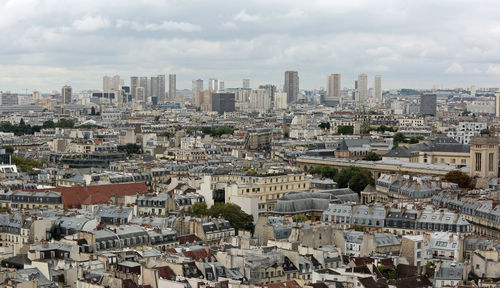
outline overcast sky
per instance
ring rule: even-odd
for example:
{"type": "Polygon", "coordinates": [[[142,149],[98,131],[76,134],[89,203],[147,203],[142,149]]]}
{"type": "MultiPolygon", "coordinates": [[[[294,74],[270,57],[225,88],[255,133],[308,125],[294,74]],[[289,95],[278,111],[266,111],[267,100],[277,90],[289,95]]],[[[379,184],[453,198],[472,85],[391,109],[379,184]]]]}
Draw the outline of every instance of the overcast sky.
{"type": "Polygon", "coordinates": [[[72,85],[75,90],[102,88],[102,75],[122,75],[127,85],[131,75],[177,74],[178,88],[191,88],[192,78],[217,78],[225,81],[227,87],[240,87],[242,78],[250,78],[252,87],[265,83],[283,84],[284,70],[299,70],[300,87],[306,89],[324,87],[327,73],[342,73],[342,86],[351,88],[358,73],[368,73],[370,87],[376,74],[383,75],[383,88],[431,88],[436,84],[443,87],[500,87],[500,1],[434,1],[274,0],[241,1],[231,0],[171,0],[167,1],[155,0],[81,0],[0,0],[0,89],[18,92],[35,89],[46,91],[59,90],[65,84],[72,85]]]}

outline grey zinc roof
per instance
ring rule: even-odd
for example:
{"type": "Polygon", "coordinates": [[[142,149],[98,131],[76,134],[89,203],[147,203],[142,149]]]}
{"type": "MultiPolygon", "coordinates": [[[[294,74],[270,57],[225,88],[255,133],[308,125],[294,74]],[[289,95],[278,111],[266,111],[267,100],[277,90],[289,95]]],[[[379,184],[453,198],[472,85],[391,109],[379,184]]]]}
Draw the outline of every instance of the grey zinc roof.
{"type": "Polygon", "coordinates": [[[462,280],[464,267],[463,268],[463,263],[452,262],[448,261],[443,261],[445,262],[442,262],[439,268],[436,272],[434,276],[436,280],[462,280]]]}
{"type": "Polygon", "coordinates": [[[96,214],[97,217],[103,217],[124,218],[128,218],[131,214],[133,212],[133,208],[129,207],[106,206],[105,206],[100,206],[96,214]]]}

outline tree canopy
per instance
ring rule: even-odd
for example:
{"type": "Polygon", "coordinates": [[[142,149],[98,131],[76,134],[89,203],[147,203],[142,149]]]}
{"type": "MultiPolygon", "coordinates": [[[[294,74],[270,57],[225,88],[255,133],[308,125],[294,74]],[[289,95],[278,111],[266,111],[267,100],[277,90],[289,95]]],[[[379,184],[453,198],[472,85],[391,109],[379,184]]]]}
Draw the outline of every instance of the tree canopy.
{"type": "Polygon", "coordinates": [[[12,164],[16,165],[18,167],[24,172],[34,172],[34,168],[43,168],[43,163],[33,159],[30,159],[19,156],[12,156],[11,159],[12,164]]]}
{"type": "Polygon", "coordinates": [[[363,160],[372,161],[378,161],[382,159],[381,156],[374,152],[370,152],[363,160]]]}
{"type": "Polygon", "coordinates": [[[222,217],[230,222],[231,226],[236,229],[240,229],[253,230],[253,216],[246,213],[242,210],[240,206],[232,203],[217,203],[208,209],[206,203],[202,202],[194,204],[188,208],[187,213],[193,216],[198,217],[205,216],[218,217],[222,217]]]}
{"type": "Polygon", "coordinates": [[[447,173],[444,178],[448,181],[454,183],[458,184],[459,188],[474,188],[473,181],[473,179],[467,174],[458,170],[454,170],[447,173]]]}
{"type": "Polygon", "coordinates": [[[127,153],[127,155],[131,156],[135,154],[141,154],[142,152],[142,148],[140,145],[133,143],[127,143],[129,144],[121,145],[120,145],[117,147],[118,151],[127,153]]]}
{"type": "Polygon", "coordinates": [[[325,166],[318,166],[314,167],[311,167],[311,168],[308,173],[321,175],[321,177],[327,178],[334,179],[335,177],[338,173],[338,169],[333,167],[325,166]]]}
{"type": "Polygon", "coordinates": [[[234,129],[230,127],[226,126],[222,126],[220,127],[206,127],[202,128],[202,133],[205,134],[210,135],[213,137],[220,137],[221,135],[228,134],[232,134],[234,133],[234,129]]]}
{"type": "Polygon", "coordinates": [[[343,135],[353,135],[354,131],[354,127],[352,126],[339,126],[337,129],[337,133],[343,135]]]}
{"type": "Polygon", "coordinates": [[[331,127],[329,122],[322,122],[317,126],[320,128],[324,130],[329,130],[330,128],[331,127]]]}

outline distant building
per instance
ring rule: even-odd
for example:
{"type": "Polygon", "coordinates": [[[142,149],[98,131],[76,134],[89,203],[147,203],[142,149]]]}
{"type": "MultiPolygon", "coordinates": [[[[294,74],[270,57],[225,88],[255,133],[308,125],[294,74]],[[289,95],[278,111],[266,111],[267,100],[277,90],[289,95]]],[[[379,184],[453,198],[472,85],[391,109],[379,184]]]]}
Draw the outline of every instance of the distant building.
{"type": "Polygon", "coordinates": [[[162,74],[157,76],[158,80],[158,102],[159,104],[163,104],[165,102],[166,90],[166,76],[162,74]]]}
{"type": "Polygon", "coordinates": [[[212,111],[216,111],[221,115],[225,113],[223,112],[234,112],[235,110],[235,94],[233,93],[223,93],[219,92],[217,93],[213,93],[212,96],[212,111]]]}
{"type": "Polygon", "coordinates": [[[271,99],[267,89],[252,89],[250,95],[250,109],[254,110],[255,111],[265,111],[271,108],[271,99]]]}
{"type": "Polygon", "coordinates": [[[195,92],[195,106],[201,110],[202,111],[212,111],[212,92],[207,90],[200,90],[195,92]]]}
{"type": "Polygon", "coordinates": [[[327,77],[327,93],[326,97],[325,102],[339,101],[340,103],[341,93],[341,74],[332,74],[327,77]]]}
{"type": "Polygon", "coordinates": [[[296,71],[285,71],[284,87],[283,89],[286,94],[287,92],[287,105],[296,101],[299,93],[299,79],[298,72],[296,71]]]}
{"type": "Polygon", "coordinates": [[[139,81],[139,77],[135,76],[132,76],[130,79],[130,88],[133,100],[134,99],[136,99],[136,88],[140,86],[139,81]]]}
{"type": "Polygon", "coordinates": [[[1,95],[1,105],[17,105],[19,104],[18,95],[17,93],[6,92],[2,92],[1,95]]]}
{"type": "Polygon", "coordinates": [[[169,99],[174,99],[176,96],[176,74],[170,74],[169,77],[169,90],[168,95],[169,99]]]}
{"type": "Polygon", "coordinates": [[[368,100],[368,81],[367,74],[359,74],[358,77],[357,83],[358,88],[357,89],[359,93],[359,102],[363,102],[363,103],[368,100]]]}
{"type": "Polygon", "coordinates": [[[280,91],[279,91],[275,93],[274,106],[274,108],[278,110],[283,109],[287,109],[287,96],[286,92],[280,91]]]}
{"type": "Polygon", "coordinates": [[[470,166],[471,164],[470,171],[472,176],[477,176],[483,178],[498,177],[498,137],[492,136],[488,133],[482,133],[482,135],[480,136],[471,137],[470,142],[470,159],[471,157],[470,166]]]}
{"type": "Polygon", "coordinates": [[[250,79],[243,79],[242,82],[242,88],[250,88],[250,79]]]}
{"type": "Polygon", "coordinates": [[[204,90],[203,89],[203,80],[201,79],[195,79],[193,80],[192,81],[192,92],[195,93],[198,91],[204,90]]]}
{"type": "Polygon", "coordinates": [[[381,75],[377,75],[375,76],[374,77],[374,91],[373,97],[376,102],[380,103],[382,100],[382,77],[381,75]]]}
{"type": "Polygon", "coordinates": [[[495,93],[495,115],[496,117],[500,117],[500,93],[495,93]]]}
{"type": "Polygon", "coordinates": [[[72,102],[72,87],[70,86],[63,86],[61,94],[63,100],[63,104],[71,104],[72,102]]]}
{"type": "Polygon", "coordinates": [[[420,98],[421,99],[420,106],[420,113],[424,115],[435,116],[436,116],[436,101],[437,97],[436,94],[422,94],[420,98]]]}

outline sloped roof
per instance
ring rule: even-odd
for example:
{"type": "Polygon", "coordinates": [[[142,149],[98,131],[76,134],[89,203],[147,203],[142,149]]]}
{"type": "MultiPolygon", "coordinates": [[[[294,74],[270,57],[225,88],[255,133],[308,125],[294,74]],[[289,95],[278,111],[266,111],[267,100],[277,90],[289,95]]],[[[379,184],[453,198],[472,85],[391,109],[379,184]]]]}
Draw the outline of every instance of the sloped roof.
{"type": "Polygon", "coordinates": [[[80,208],[84,205],[90,205],[108,202],[113,196],[126,196],[146,193],[149,190],[144,182],[138,183],[116,184],[86,186],[64,187],[36,190],[39,191],[46,191],[50,190],[62,193],[63,203],[65,208],[80,208]]]}

